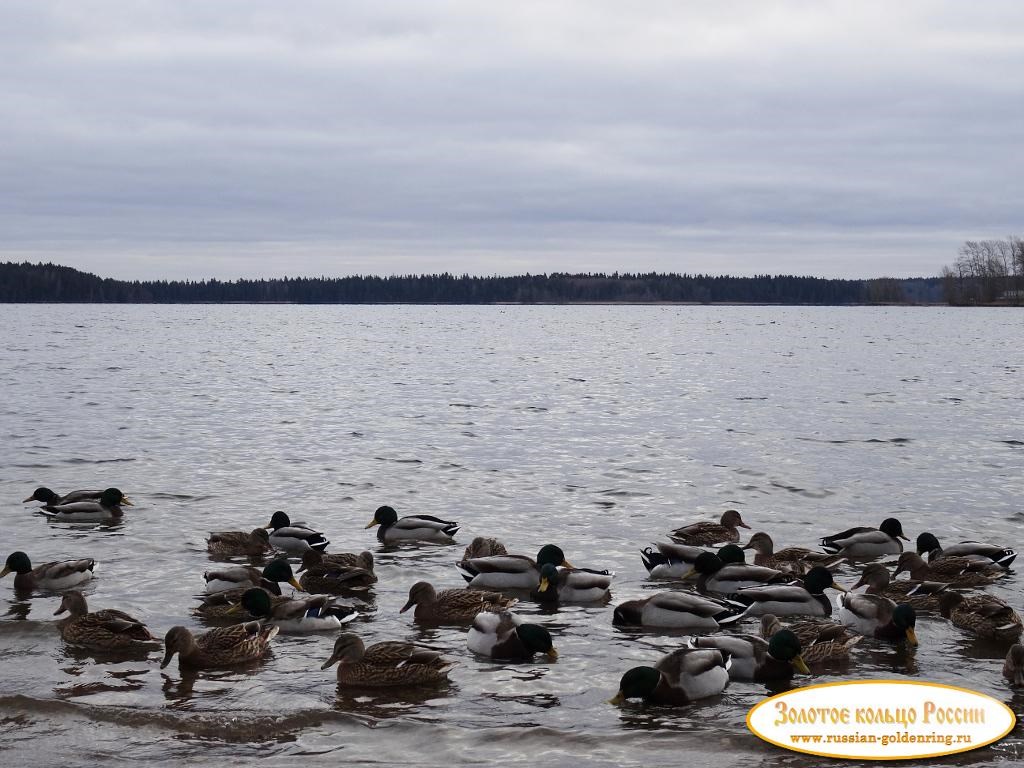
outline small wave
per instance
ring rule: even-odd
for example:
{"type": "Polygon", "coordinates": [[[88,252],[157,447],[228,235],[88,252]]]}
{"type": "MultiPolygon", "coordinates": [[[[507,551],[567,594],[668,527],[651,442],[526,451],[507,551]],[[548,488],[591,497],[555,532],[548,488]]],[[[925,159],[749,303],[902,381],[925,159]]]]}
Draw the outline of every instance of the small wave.
{"type": "Polygon", "coordinates": [[[133,462],[137,460],[134,458],[124,458],[102,459],[93,459],[74,458],[62,460],[62,463],[75,465],[86,464],[99,464],[114,463],[133,462]]]}

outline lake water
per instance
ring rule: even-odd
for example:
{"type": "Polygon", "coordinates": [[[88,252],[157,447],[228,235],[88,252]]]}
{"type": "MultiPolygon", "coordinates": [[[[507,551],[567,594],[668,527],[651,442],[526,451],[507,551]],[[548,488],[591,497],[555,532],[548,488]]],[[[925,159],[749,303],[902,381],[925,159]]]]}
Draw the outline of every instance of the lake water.
{"type": "MultiPolygon", "coordinates": [[[[473,535],[496,535],[513,551],[533,555],[544,542],[559,543],[574,564],[616,570],[612,603],[651,593],[638,551],[680,525],[737,507],[754,530],[769,531],[777,545],[815,545],[822,534],[896,515],[911,538],[929,529],[945,544],[974,537],[1021,547],[1024,489],[1024,313],[1000,309],[609,306],[544,307],[2,305],[0,463],[6,550],[24,549],[35,561],[90,556],[101,564],[87,592],[92,608],[117,607],[140,616],[160,637],[175,623],[198,627],[191,611],[211,563],[204,546],[208,531],[263,526],[278,508],[327,532],[333,551],[374,550],[377,561],[376,615],[354,626],[367,642],[404,638],[437,646],[458,662],[449,687],[352,696],[336,687],[335,670],[320,671],[334,638],[278,636],[271,656],[254,668],[183,676],[174,663],[161,673],[159,652],[120,661],[67,650],[53,627],[56,596],[16,600],[9,577],[0,583],[0,747],[8,764],[114,765],[126,760],[154,765],[293,764],[549,764],[581,758],[594,765],[818,765],[822,761],[766,746],[744,728],[747,710],[767,694],[763,686],[735,682],[718,698],[680,709],[607,705],[624,670],[679,645],[679,634],[614,630],[611,605],[546,611],[526,601],[518,608],[551,628],[560,656],[556,663],[506,664],[473,658],[460,628],[418,630],[399,609],[417,579],[452,588],[463,583],[452,566],[473,535]],[[59,491],[117,485],[135,502],[118,527],[74,528],[50,524],[19,501],[41,484],[59,491]],[[383,549],[364,526],[380,504],[462,521],[458,545],[383,549]]],[[[980,690],[1024,712],[1024,698],[1000,678],[1003,649],[980,645],[933,614],[919,619],[916,652],[867,640],[858,646],[847,676],[797,677],[796,683],[879,677],[945,682],[980,690]]],[[[1023,735],[1017,730],[997,745],[945,759],[958,766],[1024,760],[1023,735]]],[[[992,590],[1021,608],[1022,580],[1014,574],[992,590]]]]}

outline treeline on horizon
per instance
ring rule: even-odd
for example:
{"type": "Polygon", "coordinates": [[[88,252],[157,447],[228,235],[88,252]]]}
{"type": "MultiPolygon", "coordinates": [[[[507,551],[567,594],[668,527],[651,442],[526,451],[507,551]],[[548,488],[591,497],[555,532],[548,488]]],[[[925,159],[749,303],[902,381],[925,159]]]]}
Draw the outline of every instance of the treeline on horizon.
{"type": "Polygon", "coordinates": [[[71,303],[437,303],[441,304],[671,302],[710,303],[721,302],[835,305],[869,303],[935,303],[943,300],[941,279],[930,278],[856,280],[780,275],[741,277],[665,273],[593,273],[577,274],[559,273],[512,276],[430,275],[370,276],[182,281],[127,281],[104,278],[61,265],[0,262],[0,303],[66,302],[71,303]]]}

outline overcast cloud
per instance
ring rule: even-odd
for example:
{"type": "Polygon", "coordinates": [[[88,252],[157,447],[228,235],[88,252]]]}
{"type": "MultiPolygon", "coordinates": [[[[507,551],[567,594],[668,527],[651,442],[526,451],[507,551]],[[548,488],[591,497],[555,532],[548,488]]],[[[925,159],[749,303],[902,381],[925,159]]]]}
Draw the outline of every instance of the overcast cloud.
{"type": "Polygon", "coordinates": [[[0,105],[0,260],[51,260],[113,277],[218,277],[455,271],[477,273],[646,270],[747,274],[777,272],[849,277],[935,275],[965,238],[1024,234],[1024,4],[1008,2],[472,2],[88,1],[6,0],[0,8],[0,105]]]}

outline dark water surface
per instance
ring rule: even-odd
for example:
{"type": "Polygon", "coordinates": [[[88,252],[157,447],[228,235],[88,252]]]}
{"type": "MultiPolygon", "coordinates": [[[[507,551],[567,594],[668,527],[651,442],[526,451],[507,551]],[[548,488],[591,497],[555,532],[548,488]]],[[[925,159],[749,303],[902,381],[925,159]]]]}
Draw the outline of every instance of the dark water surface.
{"type": "MultiPolygon", "coordinates": [[[[622,672],[680,644],[680,634],[613,630],[610,605],[546,611],[527,601],[518,608],[550,626],[561,656],[554,664],[492,664],[469,655],[460,628],[419,630],[399,610],[412,583],[424,578],[443,588],[462,584],[452,565],[474,534],[497,535],[512,551],[534,554],[542,543],[559,543],[575,564],[616,570],[612,604],[663,587],[647,582],[637,551],[679,525],[737,506],[754,529],[770,532],[777,544],[814,545],[821,535],[897,515],[911,538],[929,529],[944,543],[975,537],[1021,547],[1024,512],[1024,314],[1017,311],[902,308],[98,306],[1,306],[0,488],[7,550],[24,549],[35,561],[90,556],[101,563],[87,593],[92,607],[118,607],[142,617],[159,636],[178,622],[199,628],[190,612],[208,566],[204,537],[211,530],[262,526],[278,508],[327,532],[334,552],[373,548],[377,559],[376,615],[354,626],[367,642],[409,638],[443,648],[458,662],[447,688],[351,695],[336,688],[334,670],[320,671],[334,638],[279,636],[272,655],[254,668],[184,675],[173,665],[161,673],[159,652],[111,659],[66,649],[55,632],[53,595],[16,601],[10,577],[0,583],[0,747],[6,763],[204,765],[259,758],[268,765],[360,763],[446,765],[491,762],[549,764],[581,758],[600,765],[818,765],[822,761],[765,745],[745,730],[745,712],[767,694],[763,686],[733,682],[722,697],[681,709],[607,705],[622,672]],[[74,528],[50,524],[19,501],[39,485],[65,490],[117,485],[136,502],[118,527],[74,528]],[[364,525],[385,502],[404,514],[425,513],[462,521],[458,545],[382,549],[364,525]]],[[[1024,694],[1011,692],[999,675],[1004,648],[981,645],[935,616],[924,615],[915,653],[867,640],[857,647],[847,678],[912,678],[968,686],[1024,710],[1024,694]]],[[[948,765],[1011,763],[1024,759],[1024,741],[1018,731],[997,745],[946,759],[948,765]]],[[[1013,574],[993,591],[1021,609],[1022,580],[1013,574]]]]}

